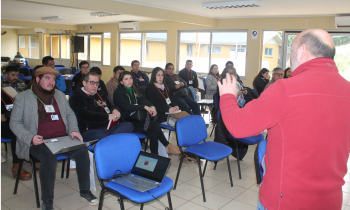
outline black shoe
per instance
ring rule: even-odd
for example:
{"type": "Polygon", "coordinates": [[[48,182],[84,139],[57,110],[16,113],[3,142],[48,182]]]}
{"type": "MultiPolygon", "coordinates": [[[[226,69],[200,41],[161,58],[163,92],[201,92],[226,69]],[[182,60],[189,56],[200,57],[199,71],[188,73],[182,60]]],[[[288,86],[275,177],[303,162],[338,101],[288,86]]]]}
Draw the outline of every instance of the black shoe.
{"type": "Polygon", "coordinates": [[[80,196],[88,201],[90,205],[97,205],[99,202],[97,198],[92,194],[90,190],[89,189],[88,193],[84,194],[80,193],[80,196]]]}
{"type": "Polygon", "coordinates": [[[47,201],[43,201],[42,206],[42,208],[40,209],[45,210],[54,210],[53,205],[53,200],[45,200],[47,201]]]}

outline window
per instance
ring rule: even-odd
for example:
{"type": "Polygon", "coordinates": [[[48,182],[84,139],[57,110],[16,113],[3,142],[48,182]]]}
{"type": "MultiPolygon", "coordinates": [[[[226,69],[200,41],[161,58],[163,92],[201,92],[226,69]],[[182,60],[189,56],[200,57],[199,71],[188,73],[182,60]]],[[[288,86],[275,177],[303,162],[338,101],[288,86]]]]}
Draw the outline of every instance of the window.
{"type": "Polygon", "coordinates": [[[119,65],[130,66],[133,60],[139,60],[141,67],[153,68],[159,66],[164,67],[166,63],[166,51],[167,33],[156,32],[154,33],[120,33],[120,44],[119,61],[119,65]]]}
{"type": "Polygon", "coordinates": [[[220,73],[224,69],[227,61],[231,61],[233,62],[238,74],[242,77],[246,76],[245,75],[246,65],[246,55],[247,35],[246,31],[238,32],[240,31],[232,32],[213,32],[180,32],[179,35],[180,37],[178,62],[179,66],[178,68],[181,69],[185,67],[186,60],[193,60],[193,65],[192,69],[200,73],[208,73],[211,65],[214,64],[218,65],[219,71],[220,73]],[[192,46],[192,52],[190,55],[188,46],[192,46]]]}
{"type": "Polygon", "coordinates": [[[273,56],[273,48],[265,48],[265,56],[273,56]]]}
{"type": "Polygon", "coordinates": [[[111,50],[111,32],[107,32],[103,34],[103,65],[111,65],[111,58],[110,54],[111,50]]]}
{"type": "Polygon", "coordinates": [[[192,56],[193,54],[193,45],[187,45],[187,54],[188,56],[192,56]]]}
{"type": "Polygon", "coordinates": [[[40,59],[39,58],[39,44],[38,39],[39,41],[39,35],[21,35],[23,36],[19,36],[19,38],[18,51],[26,58],[40,59]],[[29,44],[26,44],[27,43],[29,44]]]}
{"type": "Polygon", "coordinates": [[[23,36],[19,36],[19,42],[20,48],[26,48],[25,39],[25,37],[23,36]]]}

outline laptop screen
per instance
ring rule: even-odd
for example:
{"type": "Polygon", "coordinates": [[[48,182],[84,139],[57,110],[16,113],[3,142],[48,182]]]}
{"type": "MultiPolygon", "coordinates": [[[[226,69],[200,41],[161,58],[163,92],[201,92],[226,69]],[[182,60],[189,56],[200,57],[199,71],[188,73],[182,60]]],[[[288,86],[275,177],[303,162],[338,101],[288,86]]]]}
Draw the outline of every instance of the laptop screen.
{"type": "Polygon", "coordinates": [[[131,173],[157,182],[161,183],[164,177],[170,163],[171,159],[141,151],[131,172],[131,173]]]}

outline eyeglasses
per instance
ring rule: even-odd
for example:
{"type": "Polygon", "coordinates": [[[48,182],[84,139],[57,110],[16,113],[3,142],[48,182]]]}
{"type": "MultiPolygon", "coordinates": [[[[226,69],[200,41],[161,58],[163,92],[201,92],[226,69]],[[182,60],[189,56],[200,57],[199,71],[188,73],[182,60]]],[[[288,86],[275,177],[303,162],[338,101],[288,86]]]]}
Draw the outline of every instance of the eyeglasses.
{"type": "Polygon", "coordinates": [[[236,73],[228,73],[231,75],[236,75],[236,73]]]}
{"type": "Polygon", "coordinates": [[[99,86],[100,83],[99,82],[91,81],[86,81],[90,83],[90,85],[95,85],[99,86]]]}
{"type": "Polygon", "coordinates": [[[81,67],[81,69],[88,69],[90,67],[81,67]]]}
{"type": "Polygon", "coordinates": [[[285,75],[282,73],[275,73],[277,76],[282,77],[285,75]]]}

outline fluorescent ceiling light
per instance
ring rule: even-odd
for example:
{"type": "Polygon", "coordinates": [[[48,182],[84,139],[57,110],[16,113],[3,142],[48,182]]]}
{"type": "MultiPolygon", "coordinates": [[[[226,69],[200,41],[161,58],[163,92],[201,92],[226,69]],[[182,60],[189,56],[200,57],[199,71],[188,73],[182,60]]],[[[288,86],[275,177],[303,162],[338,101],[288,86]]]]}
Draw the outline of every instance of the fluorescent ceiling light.
{"type": "Polygon", "coordinates": [[[258,1],[254,0],[249,0],[251,1],[240,1],[222,2],[208,3],[204,3],[203,2],[202,7],[210,9],[219,9],[236,8],[241,8],[254,7],[258,7],[262,4],[258,1]]]}
{"type": "Polygon", "coordinates": [[[55,21],[62,20],[66,20],[66,17],[64,16],[51,16],[49,17],[43,17],[40,19],[47,21],[55,21]]]}
{"type": "Polygon", "coordinates": [[[89,16],[103,17],[114,16],[121,15],[119,14],[113,13],[99,12],[93,12],[89,14],[91,15],[89,16]]]}

